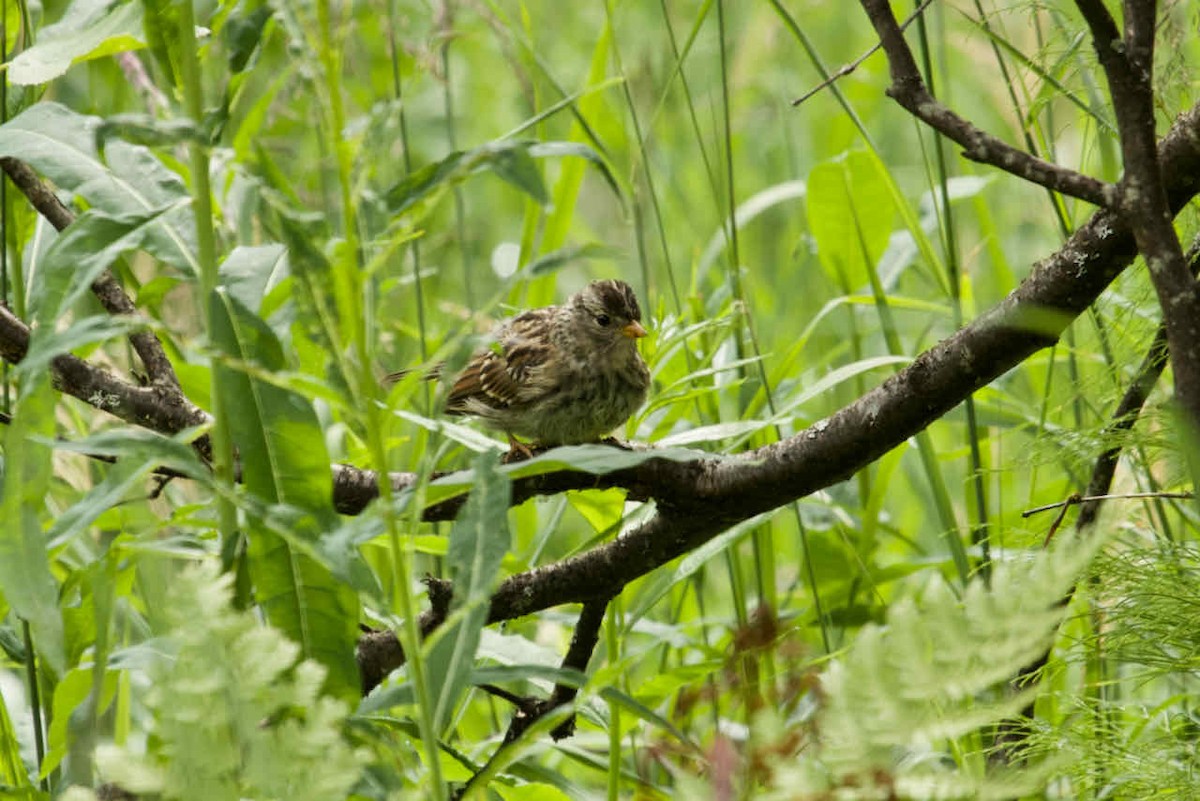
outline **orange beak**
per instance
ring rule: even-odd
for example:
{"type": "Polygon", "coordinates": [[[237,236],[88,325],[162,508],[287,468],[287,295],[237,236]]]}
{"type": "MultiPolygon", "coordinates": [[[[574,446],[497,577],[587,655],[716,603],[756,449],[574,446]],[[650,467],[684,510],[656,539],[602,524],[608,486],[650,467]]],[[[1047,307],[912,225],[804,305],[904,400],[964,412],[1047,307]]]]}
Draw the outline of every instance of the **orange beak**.
{"type": "Polygon", "coordinates": [[[647,335],[646,329],[637,321],[632,321],[621,328],[622,334],[631,339],[636,339],[641,338],[647,335]]]}

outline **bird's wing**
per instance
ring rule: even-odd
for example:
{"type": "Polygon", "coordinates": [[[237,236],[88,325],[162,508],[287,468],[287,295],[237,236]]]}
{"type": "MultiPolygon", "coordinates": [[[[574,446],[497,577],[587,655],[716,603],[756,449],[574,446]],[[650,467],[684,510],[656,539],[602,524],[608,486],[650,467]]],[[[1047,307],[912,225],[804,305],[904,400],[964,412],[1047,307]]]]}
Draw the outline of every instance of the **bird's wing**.
{"type": "Polygon", "coordinates": [[[551,357],[545,333],[550,322],[550,309],[537,309],[514,317],[498,329],[492,346],[481,350],[473,356],[454,382],[447,401],[447,411],[465,411],[472,401],[498,408],[505,408],[530,402],[542,395],[547,389],[542,369],[551,357]]]}

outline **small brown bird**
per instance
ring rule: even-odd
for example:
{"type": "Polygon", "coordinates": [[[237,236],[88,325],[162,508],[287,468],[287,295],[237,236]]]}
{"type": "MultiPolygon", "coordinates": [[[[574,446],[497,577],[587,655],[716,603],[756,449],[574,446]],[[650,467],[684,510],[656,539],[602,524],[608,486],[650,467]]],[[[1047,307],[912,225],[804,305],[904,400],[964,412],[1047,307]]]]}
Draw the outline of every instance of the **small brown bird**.
{"type": "Polygon", "coordinates": [[[520,436],[542,445],[573,444],[598,441],[626,420],[644,401],[650,381],[649,371],[637,348],[637,340],[646,335],[637,298],[629,285],[619,280],[593,281],[563,304],[526,311],[500,323],[492,331],[493,346],[477,351],[453,383],[445,408],[449,414],[477,416],[487,426],[506,432],[513,449],[528,454],[528,449],[514,438],[520,436]]]}

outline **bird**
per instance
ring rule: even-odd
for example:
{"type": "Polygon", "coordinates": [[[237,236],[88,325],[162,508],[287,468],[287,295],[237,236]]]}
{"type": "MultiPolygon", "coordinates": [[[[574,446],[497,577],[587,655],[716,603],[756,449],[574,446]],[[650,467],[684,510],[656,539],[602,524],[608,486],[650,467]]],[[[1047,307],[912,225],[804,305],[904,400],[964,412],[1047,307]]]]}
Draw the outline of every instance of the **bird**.
{"type": "Polygon", "coordinates": [[[597,442],[623,423],[644,403],[651,377],[636,342],[647,334],[636,294],[625,281],[610,279],[592,281],[561,305],[530,309],[499,323],[492,329],[489,346],[477,350],[451,382],[444,410],[449,414],[475,417],[486,426],[506,433],[511,448],[510,457],[517,453],[527,458],[532,452],[518,437],[542,446],[552,446],[597,442]]]}

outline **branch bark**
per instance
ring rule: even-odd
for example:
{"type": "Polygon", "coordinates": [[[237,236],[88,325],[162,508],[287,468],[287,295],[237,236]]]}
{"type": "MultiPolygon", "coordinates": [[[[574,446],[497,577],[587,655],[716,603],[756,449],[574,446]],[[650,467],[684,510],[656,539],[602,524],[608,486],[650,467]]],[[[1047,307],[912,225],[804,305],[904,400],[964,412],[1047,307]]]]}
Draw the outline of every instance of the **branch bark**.
{"type": "MultiPolygon", "coordinates": [[[[130,423],[164,433],[175,433],[207,422],[208,416],[174,388],[160,384],[141,386],[122,380],[109,371],[70,354],[63,354],[51,360],[52,379],[56,388],[98,409],[130,423]]],[[[28,327],[5,307],[0,306],[0,358],[15,365],[23,359],[28,349],[30,332],[28,327]]],[[[207,447],[198,440],[197,445],[202,454],[207,455],[207,447]]]]}

